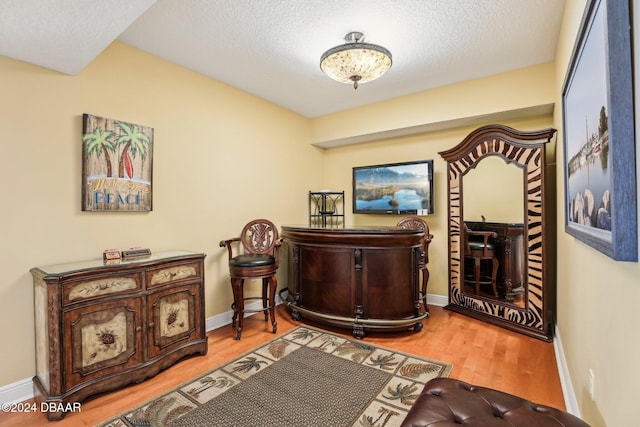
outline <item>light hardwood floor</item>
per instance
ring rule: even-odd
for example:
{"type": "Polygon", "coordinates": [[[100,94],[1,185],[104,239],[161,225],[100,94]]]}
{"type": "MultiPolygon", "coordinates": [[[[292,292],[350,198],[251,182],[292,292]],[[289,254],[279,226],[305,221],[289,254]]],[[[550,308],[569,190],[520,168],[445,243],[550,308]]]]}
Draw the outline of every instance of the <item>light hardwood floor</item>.
{"type": "MultiPolygon", "coordinates": [[[[535,402],[565,409],[563,396],[552,344],[499,328],[465,316],[432,306],[430,317],[424,321],[424,329],[420,332],[368,333],[364,340],[379,345],[454,364],[451,377],[479,385],[490,387],[517,395],[535,402]]],[[[63,420],[56,422],[47,422],[43,414],[14,414],[0,413],[0,425],[4,427],[15,426],[93,426],[151,398],[273,338],[270,323],[265,323],[263,314],[259,313],[245,320],[241,341],[235,341],[235,334],[230,325],[208,332],[208,355],[188,358],[144,382],[92,398],[82,403],[80,413],[70,413],[63,420]]],[[[278,336],[303,323],[292,320],[287,309],[282,305],[277,308],[278,336]]],[[[311,325],[352,337],[350,331],[308,323],[311,325]]]]}

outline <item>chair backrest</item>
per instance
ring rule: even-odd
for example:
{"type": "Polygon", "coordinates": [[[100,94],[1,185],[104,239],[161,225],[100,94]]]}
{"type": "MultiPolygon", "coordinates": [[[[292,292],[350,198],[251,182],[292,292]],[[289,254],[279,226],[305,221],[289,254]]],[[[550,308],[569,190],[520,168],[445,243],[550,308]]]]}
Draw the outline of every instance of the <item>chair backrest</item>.
{"type": "Polygon", "coordinates": [[[401,219],[397,224],[397,226],[404,229],[420,229],[424,230],[425,236],[422,242],[422,245],[425,258],[425,263],[428,263],[428,248],[431,241],[433,237],[430,233],[428,224],[420,217],[411,216],[401,219]]]}
{"type": "Polygon", "coordinates": [[[427,223],[422,218],[416,217],[407,217],[400,220],[397,224],[397,226],[406,229],[420,229],[420,228],[424,229],[426,237],[429,237],[429,228],[427,223]]]}
{"type": "Polygon", "coordinates": [[[471,252],[470,246],[469,243],[469,233],[470,231],[466,223],[462,224],[460,235],[461,233],[461,239],[463,246],[463,252],[464,256],[469,256],[471,252]]]}
{"type": "Polygon", "coordinates": [[[466,223],[463,223],[463,227],[461,227],[461,237],[463,242],[464,256],[471,257],[480,255],[476,252],[472,252],[469,236],[473,236],[482,238],[476,242],[481,244],[479,248],[475,244],[474,248],[481,249],[483,253],[479,256],[486,257],[494,257],[494,246],[490,244],[489,239],[493,239],[497,238],[497,233],[490,231],[473,231],[469,229],[466,223]]]}
{"type": "Polygon", "coordinates": [[[240,238],[243,248],[245,254],[269,254],[274,255],[276,246],[279,242],[279,237],[277,228],[271,221],[264,219],[256,219],[246,224],[243,229],[240,238]]]}

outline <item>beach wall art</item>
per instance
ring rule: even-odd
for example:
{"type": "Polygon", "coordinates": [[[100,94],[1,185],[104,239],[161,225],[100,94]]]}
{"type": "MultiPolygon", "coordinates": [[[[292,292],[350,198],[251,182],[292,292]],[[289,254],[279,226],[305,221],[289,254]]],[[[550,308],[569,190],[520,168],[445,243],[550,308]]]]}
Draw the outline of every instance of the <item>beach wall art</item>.
{"type": "Polygon", "coordinates": [[[83,114],[82,147],[83,157],[82,211],[144,212],[152,210],[152,171],[153,149],[153,128],[137,124],[87,114],[83,114]]]}

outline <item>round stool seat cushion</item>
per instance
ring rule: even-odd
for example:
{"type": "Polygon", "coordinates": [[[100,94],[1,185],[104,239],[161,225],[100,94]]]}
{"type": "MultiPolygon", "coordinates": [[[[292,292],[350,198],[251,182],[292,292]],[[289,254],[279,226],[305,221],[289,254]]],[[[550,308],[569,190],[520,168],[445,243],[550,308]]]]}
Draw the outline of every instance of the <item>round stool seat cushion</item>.
{"type": "MultiPolygon", "coordinates": [[[[476,241],[468,241],[469,247],[472,251],[476,250],[480,250],[480,251],[484,250],[485,246],[486,245],[482,242],[476,241]]],[[[494,250],[496,249],[496,245],[490,242],[489,241],[485,247],[489,250],[494,250]]]]}
{"type": "Polygon", "coordinates": [[[271,265],[275,265],[275,259],[272,255],[264,254],[243,254],[232,258],[229,262],[229,265],[233,267],[259,267],[271,265]]]}

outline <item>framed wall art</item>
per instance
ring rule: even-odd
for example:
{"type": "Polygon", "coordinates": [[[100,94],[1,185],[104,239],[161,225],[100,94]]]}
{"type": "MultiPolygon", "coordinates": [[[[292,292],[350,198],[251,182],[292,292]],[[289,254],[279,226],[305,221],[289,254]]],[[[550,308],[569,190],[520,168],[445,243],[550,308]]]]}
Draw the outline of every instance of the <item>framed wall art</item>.
{"type": "Polygon", "coordinates": [[[152,169],[153,147],[153,128],[117,120],[100,117],[83,113],[83,132],[82,136],[83,158],[82,211],[152,211],[152,169]]]}
{"type": "Polygon", "coordinates": [[[565,200],[565,231],[590,246],[616,260],[625,261],[638,261],[637,230],[635,148],[630,14],[628,1],[590,0],[587,4],[562,91],[564,139],[565,200]]]}

